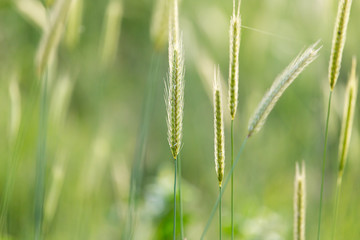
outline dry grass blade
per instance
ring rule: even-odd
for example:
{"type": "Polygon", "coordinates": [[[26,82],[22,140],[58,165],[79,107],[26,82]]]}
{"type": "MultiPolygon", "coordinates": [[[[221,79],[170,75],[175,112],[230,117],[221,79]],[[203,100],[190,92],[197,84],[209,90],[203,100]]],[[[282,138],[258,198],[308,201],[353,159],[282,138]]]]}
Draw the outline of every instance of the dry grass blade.
{"type": "Polygon", "coordinates": [[[305,240],[305,216],[306,198],[306,194],[305,185],[306,187],[305,178],[305,165],[303,161],[300,169],[298,163],[296,163],[295,188],[294,193],[294,240],[305,240]]]}
{"type": "Polygon", "coordinates": [[[351,135],[352,130],[355,107],[357,97],[358,81],[356,74],[356,59],[354,56],[352,63],[352,68],[351,72],[347,86],[345,100],[345,106],[343,116],[340,141],[339,148],[339,166],[338,179],[341,181],[347,157],[348,151],[351,135]]]}
{"type": "Polygon", "coordinates": [[[225,160],[224,139],[225,141],[224,134],[223,111],[222,109],[220,83],[220,72],[219,68],[215,68],[214,77],[214,139],[215,167],[220,187],[222,184],[224,174],[225,164],[225,160]]]}
{"type": "Polygon", "coordinates": [[[254,114],[250,120],[248,127],[248,135],[249,137],[254,133],[260,130],[265,122],[267,117],[275,105],[278,100],[286,89],[294,80],[311,62],[317,58],[319,51],[321,47],[318,47],[318,42],[316,42],[295,58],[283,72],[276,78],[269,91],[267,92],[258,106],[254,114]]]}
{"type": "Polygon", "coordinates": [[[340,0],[339,2],[337,15],[336,22],[333,34],[333,38],[331,54],[329,66],[329,80],[331,91],[333,90],[339,75],[340,70],[343,51],[346,39],[347,26],[348,24],[352,2],[352,0],[340,0]]]}

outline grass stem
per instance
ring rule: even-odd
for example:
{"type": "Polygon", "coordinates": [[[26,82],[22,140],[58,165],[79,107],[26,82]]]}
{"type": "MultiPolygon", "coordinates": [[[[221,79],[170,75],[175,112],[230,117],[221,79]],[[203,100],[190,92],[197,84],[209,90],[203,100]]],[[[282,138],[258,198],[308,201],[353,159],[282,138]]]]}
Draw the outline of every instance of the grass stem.
{"type": "Polygon", "coordinates": [[[159,71],[160,61],[160,56],[153,52],[150,62],[150,67],[147,79],[146,88],[146,97],[144,98],[140,128],[139,134],[137,137],[136,149],[132,166],[130,180],[130,184],[128,206],[126,223],[123,231],[122,239],[131,239],[134,231],[135,214],[137,205],[137,196],[138,196],[141,179],[140,179],[142,174],[141,169],[145,153],[147,142],[147,137],[151,118],[151,114],[153,110],[155,93],[154,89],[155,81],[157,77],[159,71]]]}
{"type": "Polygon", "coordinates": [[[174,165],[175,169],[174,174],[174,194],[173,201],[174,199],[174,204],[173,209],[174,207],[173,214],[173,240],[177,239],[176,238],[176,189],[177,173],[177,157],[174,161],[174,165]]]}
{"type": "Polygon", "coordinates": [[[200,239],[203,240],[209,228],[216,211],[217,208],[220,202],[220,198],[221,198],[227,185],[230,180],[230,179],[235,167],[240,159],[240,157],[245,147],[246,143],[248,139],[248,135],[243,141],[241,146],[238,152],[238,154],[234,162],[233,166],[232,166],[228,175],[223,183],[221,191],[219,194],[219,195],[211,212],[206,225],[203,231],[200,239]]]}
{"type": "Polygon", "coordinates": [[[47,126],[47,90],[48,74],[46,69],[43,75],[41,99],[39,126],[38,141],[37,157],[36,168],[36,175],[35,198],[35,239],[39,240],[43,239],[42,229],[43,221],[43,208],[44,204],[45,184],[46,160],[46,148],[47,126]]]}
{"type": "Polygon", "coordinates": [[[332,231],[332,239],[335,240],[336,230],[337,223],[338,209],[339,201],[340,201],[341,183],[342,181],[340,177],[338,177],[336,189],[336,193],[335,197],[336,197],[335,201],[334,214],[334,219],[332,231]]]}
{"type": "Polygon", "coordinates": [[[185,239],[184,238],[184,233],[183,218],[183,214],[182,197],[182,190],[181,181],[182,175],[181,166],[181,162],[180,153],[178,156],[178,173],[179,197],[179,205],[180,219],[180,223],[181,233],[180,231],[181,240],[185,239]]]}
{"type": "Polygon", "coordinates": [[[325,134],[324,147],[322,165],[322,178],[321,183],[320,198],[319,211],[318,230],[318,234],[317,239],[320,240],[321,222],[322,208],[323,190],[324,183],[325,177],[326,156],[327,145],[328,135],[328,129],[330,112],[331,108],[332,90],[330,90],[329,95],[328,105],[327,112],[326,123],[325,130],[325,134]]]}
{"type": "MultiPolygon", "coordinates": [[[[234,238],[234,204],[233,187],[233,172],[231,175],[231,239],[233,240],[234,238]]],[[[234,133],[233,124],[234,120],[232,118],[231,123],[231,168],[233,167],[234,155],[234,146],[233,148],[234,142],[234,133]]]]}
{"type": "MultiPolygon", "coordinates": [[[[222,202],[221,204],[222,200],[222,197],[220,197],[219,202],[219,238],[220,240],[222,239],[221,236],[222,224],[221,220],[222,212],[221,214],[222,208],[222,202]]],[[[221,193],[221,184],[219,187],[219,196],[221,193]]]]}

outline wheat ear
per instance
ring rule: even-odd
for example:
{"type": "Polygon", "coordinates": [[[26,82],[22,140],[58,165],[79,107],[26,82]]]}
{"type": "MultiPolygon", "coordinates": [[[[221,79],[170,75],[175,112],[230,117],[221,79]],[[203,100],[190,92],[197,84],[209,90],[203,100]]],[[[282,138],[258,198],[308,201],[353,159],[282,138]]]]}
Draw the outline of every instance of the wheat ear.
{"type": "Polygon", "coordinates": [[[341,180],[346,162],[348,151],[351,135],[352,130],[355,107],[357,97],[358,81],[356,74],[356,59],[354,56],[352,62],[352,67],[350,75],[347,86],[344,106],[345,106],[343,114],[341,133],[339,148],[339,161],[338,178],[340,182],[341,180]]]}
{"type": "Polygon", "coordinates": [[[215,168],[219,183],[220,187],[222,184],[224,174],[225,162],[224,139],[224,132],[223,113],[221,100],[220,79],[220,72],[219,68],[215,68],[214,75],[214,142],[215,164],[215,168]]]}
{"type": "Polygon", "coordinates": [[[331,91],[333,90],[338,78],[341,66],[341,63],[344,46],[345,45],[347,28],[349,19],[351,6],[352,4],[352,0],[340,0],[339,2],[337,15],[336,22],[333,34],[332,46],[329,67],[329,80],[331,91]]]}
{"type": "Polygon", "coordinates": [[[233,2],[233,13],[230,22],[230,29],[229,33],[230,39],[230,48],[229,50],[230,54],[229,67],[229,106],[230,110],[231,118],[234,119],[236,114],[238,99],[238,92],[239,70],[239,60],[240,38],[241,23],[240,10],[240,4],[239,2],[237,12],[235,15],[235,0],[233,2]]]}
{"type": "Polygon", "coordinates": [[[168,133],[168,140],[171,150],[172,154],[175,160],[179,152],[181,146],[182,134],[183,108],[184,106],[184,65],[182,45],[182,41],[179,37],[178,31],[177,8],[177,1],[175,0],[174,6],[174,13],[170,12],[169,47],[169,65],[168,82],[166,85],[166,91],[165,95],[166,97],[167,119],[168,133]]]}
{"type": "Polygon", "coordinates": [[[305,176],[305,165],[303,161],[302,164],[301,168],[299,168],[299,164],[297,162],[296,165],[295,183],[294,198],[294,240],[305,240],[305,209],[306,205],[305,176]]]}
{"type": "Polygon", "coordinates": [[[286,89],[296,78],[311,62],[317,58],[319,50],[321,49],[321,47],[317,47],[318,43],[317,41],[302,53],[297,56],[288,66],[275,80],[272,85],[270,89],[265,95],[261,101],[252,117],[249,122],[248,129],[248,135],[249,137],[254,133],[260,130],[265,122],[267,117],[275,105],[278,100],[286,89]]]}

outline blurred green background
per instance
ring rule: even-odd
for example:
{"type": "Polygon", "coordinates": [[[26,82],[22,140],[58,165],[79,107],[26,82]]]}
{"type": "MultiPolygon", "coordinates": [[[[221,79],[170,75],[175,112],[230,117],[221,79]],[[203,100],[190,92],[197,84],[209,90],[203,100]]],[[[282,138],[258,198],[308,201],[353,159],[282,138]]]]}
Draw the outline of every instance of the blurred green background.
{"type": "MultiPolygon", "coordinates": [[[[170,239],[172,235],[172,206],[173,162],[167,141],[166,114],[164,100],[164,83],[168,70],[166,12],[162,12],[161,0],[125,0],[77,1],[78,22],[68,19],[58,49],[49,65],[47,99],[47,131],[44,232],[45,239],[120,239],[127,223],[128,203],[132,168],[138,165],[137,178],[134,239],[170,239]],[[145,137],[144,148],[140,140],[145,137]]],[[[329,89],[327,74],[333,28],[337,9],[337,0],[243,0],[241,4],[242,23],[240,57],[239,105],[235,125],[235,153],[245,136],[249,118],[274,79],[301,50],[320,39],[323,46],[319,58],[306,69],[278,102],[262,130],[250,139],[235,171],[235,214],[237,239],[262,240],[292,239],[295,162],[304,160],[306,164],[307,186],[306,238],[314,239],[317,233],[322,157],[326,107],[329,89]]],[[[2,205],[7,178],[14,173],[5,223],[0,236],[5,239],[33,239],[36,162],[39,128],[44,129],[46,125],[39,125],[41,86],[36,72],[35,57],[43,33],[41,28],[31,19],[31,15],[39,16],[37,10],[25,5],[27,1],[0,0],[0,157],[0,193],[2,205]]],[[[232,1],[201,0],[181,0],[179,12],[185,55],[185,99],[183,145],[181,152],[185,231],[186,239],[199,239],[219,191],[214,167],[213,138],[213,111],[211,93],[214,65],[219,64],[226,87],[228,74],[229,22],[232,11],[232,1]]],[[[360,2],[354,0],[352,8],[340,76],[334,92],[329,129],[328,153],[324,194],[322,238],[327,240],[331,237],[339,136],[344,102],[344,91],[353,55],[360,56],[358,27],[360,2]]],[[[338,239],[359,239],[360,187],[359,111],[357,110],[346,171],[344,175],[337,230],[338,239]]],[[[223,238],[230,239],[230,191],[226,190],[223,203],[223,238]]],[[[216,239],[218,230],[216,216],[205,239],[216,239]]],[[[230,124],[227,120],[225,140],[226,155],[230,156],[230,124]]],[[[52,1],[47,1],[48,13],[52,8],[52,1]]],[[[228,107],[224,105],[225,117],[229,115],[228,107]]],[[[225,173],[229,172],[228,156],[225,173]]],[[[228,96],[224,91],[224,104],[228,96]]]]}

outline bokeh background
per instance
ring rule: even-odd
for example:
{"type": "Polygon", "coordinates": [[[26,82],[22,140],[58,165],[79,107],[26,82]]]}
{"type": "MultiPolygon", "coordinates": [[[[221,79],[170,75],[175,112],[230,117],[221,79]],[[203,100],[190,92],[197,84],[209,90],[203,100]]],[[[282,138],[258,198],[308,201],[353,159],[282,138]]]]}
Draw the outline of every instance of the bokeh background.
{"type": "MultiPolygon", "coordinates": [[[[6,220],[0,235],[4,239],[33,239],[36,160],[40,132],[47,130],[44,233],[46,239],[121,239],[129,222],[128,207],[131,175],[136,176],[134,197],[130,205],[135,208],[133,239],[170,239],[172,235],[172,206],[173,162],[167,141],[166,114],[164,100],[164,84],[167,74],[167,19],[166,0],[111,0],[97,1],[75,0],[57,50],[49,64],[48,73],[46,124],[39,124],[41,101],[41,80],[36,73],[35,58],[42,35],[42,2],[35,0],[0,0],[0,157],[0,197],[3,205],[6,182],[13,174],[6,220]]],[[[306,164],[307,192],[306,237],[313,240],[317,233],[322,157],[326,108],[329,89],[327,74],[333,27],[336,15],[338,0],[243,0],[241,4],[242,23],[240,57],[239,107],[235,121],[235,153],[245,136],[249,118],[274,79],[301,50],[320,39],[323,46],[319,58],[306,69],[285,93],[272,112],[261,132],[251,137],[235,171],[235,214],[237,239],[262,240],[292,239],[295,162],[304,160],[306,164]]],[[[188,239],[199,239],[218,195],[217,179],[214,168],[212,86],[214,66],[219,64],[226,89],[228,73],[229,23],[233,1],[199,0],[181,0],[179,9],[180,23],[184,44],[186,73],[183,145],[181,152],[185,234],[188,239]]],[[[322,230],[323,240],[331,237],[339,138],[344,101],[344,92],[353,54],[360,57],[358,24],[360,20],[360,2],[353,1],[341,73],[334,92],[329,129],[322,230]]],[[[360,187],[359,111],[357,111],[342,190],[337,229],[338,239],[359,239],[360,187]]],[[[228,239],[230,235],[230,191],[225,191],[223,205],[223,238],[228,239]]],[[[205,239],[217,239],[217,218],[216,216],[205,239]]],[[[229,157],[230,125],[226,120],[226,156],[229,157]]],[[[47,12],[51,13],[53,1],[45,1],[47,12]]],[[[225,117],[229,115],[228,107],[224,105],[225,117]]],[[[224,91],[224,104],[228,97],[224,91]]],[[[228,160],[225,172],[229,171],[228,160]]]]}

